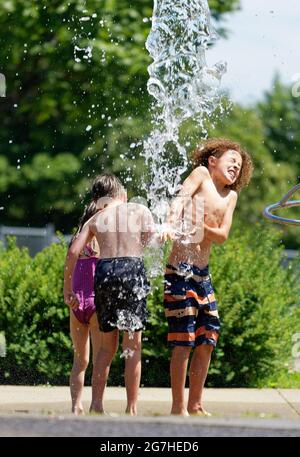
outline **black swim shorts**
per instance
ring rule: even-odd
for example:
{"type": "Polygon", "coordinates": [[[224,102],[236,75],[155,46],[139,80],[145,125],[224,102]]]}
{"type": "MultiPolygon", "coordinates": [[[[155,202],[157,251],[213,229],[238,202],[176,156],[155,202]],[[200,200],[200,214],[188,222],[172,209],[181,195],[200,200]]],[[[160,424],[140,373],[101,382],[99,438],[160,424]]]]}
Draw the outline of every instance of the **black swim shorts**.
{"type": "Polygon", "coordinates": [[[135,257],[120,257],[118,258],[112,258],[100,259],[96,268],[94,284],[96,311],[100,330],[104,332],[109,332],[119,328],[120,330],[135,331],[142,330],[146,322],[148,316],[148,312],[146,308],[146,298],[150,289],[145,270],[144,264],[142,259],[135,257]]]}

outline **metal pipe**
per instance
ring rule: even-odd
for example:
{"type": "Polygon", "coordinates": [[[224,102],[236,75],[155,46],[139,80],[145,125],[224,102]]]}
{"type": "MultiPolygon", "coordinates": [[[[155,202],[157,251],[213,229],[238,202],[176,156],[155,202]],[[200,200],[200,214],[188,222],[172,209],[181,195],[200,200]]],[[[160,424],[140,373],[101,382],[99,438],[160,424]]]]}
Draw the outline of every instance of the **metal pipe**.
{"type": "Polygon", "coordinates": [[[294,194],[300,189],[300,183],[295,186],[277,203],[266,207],[263,212],[263,216],[272,221],[280,224],[289,225],[293,225],[300,226],[300,220],[296,219],[292,219],[286,218],[279,216],[274,215],[273,212],[278,209],[291,207],[300,206],[300,200],[289,201],[289,198],[294,194]]]}

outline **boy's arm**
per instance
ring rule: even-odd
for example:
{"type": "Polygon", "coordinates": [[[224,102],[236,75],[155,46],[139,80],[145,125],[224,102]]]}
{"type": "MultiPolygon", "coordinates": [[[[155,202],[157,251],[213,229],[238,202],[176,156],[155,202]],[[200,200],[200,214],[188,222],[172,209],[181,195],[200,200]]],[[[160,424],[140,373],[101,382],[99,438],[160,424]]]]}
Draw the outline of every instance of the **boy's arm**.
{"type": "Polygon", "coordinates": [[[172,202],[167,222],[171,229],[166,231],[162,236],[162,241],[165,241],[169,239],[174,239],[176,232],[176,230],[174,234],[174,228],[176,223],[180,218],[182,214],[185,204],[189,203],[184,199],[192,198],[205,179],[209,177],[209,173],[207,169],[203,166],[199,166],[193,170],[183,183],[183,184],[178,194],[172,202]]]}
{"type": "Polygon", "coordinates": [[[234,192],[227,208],[222,222],[220,226],[215,228],[208,226],[204,221],[204,238],[208,238],[210,240],[215,243],[220,244],[224,243],[228,238],[230,230],[232,223],[233,214],[236,206],[237,200],[237,194],[238,193],[234,192]]]}
{"type": "Polygon", "coordinates": [[[78,308],[79,304],[77,299],[73,292],[72,281],[74,270],[80,253],[86,244],[91,241],[93,237],[93,233],[91,229],[90,225],[86,225],[75,240],[73,242],[68,250],[65,263],[64,276],[64,299],[67,305],[72,309],[78,308]]]}
{"type": "Polygon", "coordinates": [[[184,181],[180,190],[178,194],[173,201],[171,205],[170,213],[168,221],[171,225],[175,223],[178,219],[182,213],[184,206],[184,198],[192,198],[204,180],[209,174],[208,170],[205,167],[201,166],[194,169],[188,177],[184,181]]]}

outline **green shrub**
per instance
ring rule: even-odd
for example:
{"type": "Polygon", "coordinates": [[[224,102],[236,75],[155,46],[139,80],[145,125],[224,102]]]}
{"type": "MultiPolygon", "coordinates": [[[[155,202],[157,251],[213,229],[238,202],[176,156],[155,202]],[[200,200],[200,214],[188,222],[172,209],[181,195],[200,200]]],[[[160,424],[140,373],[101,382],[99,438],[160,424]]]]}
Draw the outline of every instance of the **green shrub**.
{"type": "MultiPolygon", "coordinates": [[[[300,331],[299,288],[297,278],[299,271],[299,262],[287,268],[282,267],[282,248],[278,232],[268,226],[258,224],[247,231],[235,231],[223,246],[214,246],[210,266],[222,321],[222,329],[217,348],[214,352],[207,385],[229,387],[279,386],[296,387],[300,385],[300,375],[291,372],[292,335],[300,331]]],[[[63,300],[62,292],[63,282],[63,269],[66,247],[63,243],[53,245],[45,249],[34,258],[30,258],[27,250],[17,248],[14,241],[10,240],[6,250],[0,246],[0,331],[5,331],[7,343],[7,357],[0,359],[0,382],[12,384],[67,384],[72,361],[72,348],[69,332],[69,311],[63,300]]],[[[151,316],[143,336],[143,359],[142,384],[146,386],[170,386],[169,365],[170,351],[167,347],[167,327],[162,303],[163,291],[163,279],[160,275],[152,281],[152,292],[147,301],[151,316]]],[[[120,352],[113,361],[109,385],[123,385],[124,360],[119,358],[120,352]]],[[[89,383],[90,367],[86,383],[89,383]]],[[[149,257],[146,263],[152,263],[149,257]]]]}
{"type": "Polygon", "coordinates": [[[0,268],[0,329],[4,330],[7,343],[7,357],[1,360],[0,382],[5,383],[21,384],[32,383],[66,383],[71,362],[71,344],[69,336],[68,309],[64,303],[62,294],[63,280],[63,267],[66,250],[65,244],[55,244],[45,249],[33,258],[29,256],[27,249],[19,249],[14,241],[10,238],[6,252],[1,247],[0,268]]]}
{"type": "MultiPolygon", "coordinates": [[[[293,373],[292,346],[292,335],[300,331],[300,305],[298,280],[300,265],[298,260],[288,267],[283,267],[283,246],[280,240],[280,232],[265,224],[256,224],[247,231],[235,229],[228,241],[222,245],[213,247],[210,262],[210,269],[218,302],[222,326],[217,347],[213,354],[207,385],[211,387],[300,387],[300,373],[293,373]]],[[[144,355],[150,359],[148,366],[144,364],[144,379],[152,385],[170,386],[169,367],[170,351],[166,346],[167,327],[162,305],[163,288],[161,277],[154,280],[153,294],[147,302],[152,315],[146,332],[147,342],[144,343],[144,355]]]]}
{"type": "Polygon", "coordinates": [[[268,379],[275,378],[283,373],[287,376],[292,366],[292,335],[300,330],[300,319],[299,286],[291,264],[288,268],[283,268],[282,263],[284,246],[280,243],[280,232],[261,224],[257,224],[244,233],[237,232],[222,246],[215,246],[211,260],[211,269],[216,293],[219,304],[222,326],[221,334],[217,349],[214,354],[208,384],[214,386],[236,387],[243,386],[262,386],[268,384],[268,379]]]}

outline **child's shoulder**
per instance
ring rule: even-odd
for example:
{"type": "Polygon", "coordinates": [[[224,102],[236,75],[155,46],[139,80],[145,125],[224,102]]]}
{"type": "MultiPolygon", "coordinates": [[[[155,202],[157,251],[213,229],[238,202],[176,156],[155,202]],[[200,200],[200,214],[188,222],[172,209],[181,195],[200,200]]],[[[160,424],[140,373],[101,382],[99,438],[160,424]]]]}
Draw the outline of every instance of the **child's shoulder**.
{"type": "Polygon", "coordinates": [[[238,193],[234,190],[230,189],[230,190],[228,194],[229,200],[234,203],[236,203],[238,199],[238,193]]]}
{"type": "Polygon", "coordinates": [[[130,202],[127,204],[128,208],[132,209],[136,212],[139,212],[141,214],[148,214],[150,211],[148,207],[144,204],[135,202],[130,202]]]}
{"type": "Polygon", "coordinates": [[[134,202],[130,202],[126,203],[126,206],[131,209],[135,209],[143,211],[142,210],[147,207],[141,203],[136,202],[132,201],[134,202]]]}
{"type": "Polygon", "coordinates": [[[205,166],[201,165],[196,167],[195,167],[191,173],[191,175],[197,176],[203,179],[204,178],[210,177],[210,175],[209,171],[205,166]]]}
{"type": "Polygon", "coordinates": [[[229,196],[232,198],[238,199],[236,198],[238,198],[238,194],[235,190],[231,189],[230,188],[229,196]]]}
{"type": "Polygon", "coordinates": [[[211,177],[208,169],[204,166],[200,165],[200,166],[194,168],[190,174],[188,178],[190,182],[192,182],[196,185],[200,185],[207,179],[211,179],[211,177]]]}
{"type": "Polygon", "coordinates": [[[142,216],[144,214],[148,211],[149,211],[147,207],[144,204],[136,202],[129,202],[127,203],[126,204],[126,211],[130,213],[133,213],[138,214],[142,216]]]}

